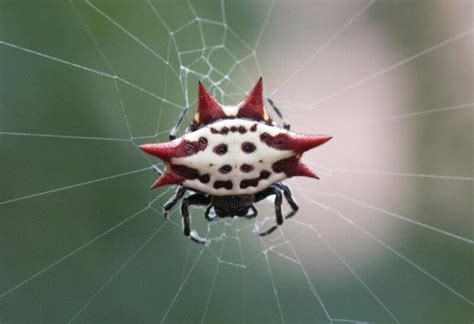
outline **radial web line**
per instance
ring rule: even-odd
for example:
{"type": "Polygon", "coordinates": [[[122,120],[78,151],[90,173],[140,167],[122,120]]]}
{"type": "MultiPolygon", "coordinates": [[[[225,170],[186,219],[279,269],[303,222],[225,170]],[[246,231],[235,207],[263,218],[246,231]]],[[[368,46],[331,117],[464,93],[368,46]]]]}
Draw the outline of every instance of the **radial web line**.
{"type": "Polygon", "coordinates": [[[388,176],[409,177],[413,177],[433,179],[444,180],[469,181],[473,181],[474,177],[460,176],[454,176],[433,174],[415,173],[401,172],[397,172],[374,170],[358,170],[342,168],[328,168],[319,164],[312,162],[307,163],[311,164],[328,172],[333,173],[343,173],[364,174],[368,174],[378,176],[388,176]]]}
{"type": "MultiPolygon", "coordinates": [[[[163,101],[162,103],[161,101],[158,118],[156,124],[155,134],[159,134],[159,128],[161,123],[164,105],[163,101]]],[[[164,91],[163,89],[164,97],[166,98],[168,94],[168,72],[169,68],[167,67],[165,68],[164,77],[164,91]]],[[[171,38],[169,38],[168,41],[167,56],[167,60],[169,61],[170,60],[171,50],[171,38]]]]}
{"type": "MultiPolygon", "coordinates": [[[[224,0],[220,0],[220,6],[222,21],[223,26],[226,27],[227,25],[225,10],[225,7],[224,0]]],[[[223,35],[221,43],[225,44],[226,36],[226,28],[224,28],[223,35]]]]}
{"type": "MultiPolygon", "coordinates": [[[[99,52],[102,58],[112,74],[117,75],[111,64],[105,55],[98,43],[96,38],[92,32],[83,19],[82,16],[77,9],[72,0],[69,0],[70,4],[72,7],[82,26],[83,26],[94,45],[99,52]]],[[[121,93],[120,93],[116,77],[113,81],[116,93],[119,100],[120,105],[122,113],[130,138],[133,137],[128,117],[126,112],[121,93]]]]}
{"type": "Polygon", "coordinates": [[[299,266],[305,277],[307,283],[309,287],[309,289],[323,310],[328,320],[331,321],[331,317],[328,310],[323,301],[320,295],[317,290],[314,286],[312,282],[295,249],[292,243],[287,240],[285,234],[284,236],[284,232],[280,229],[281,235],[288,244],[289,247],[295,257],[296,260],[299,266]]]}
{"type": "Polygon", "coordinates": [[[474,27],[470,29],[465,31],[451,37],[447,39],[425,49],[409,57],[404,59],[366,77],[346,86],[339,90],[338,90],[327,96],[317,100],[309,104],[304,108],[308,109],[317,106],[326,101],[331,99],[356,87],[372,80],[384,74],[416,59],[420,57],[436,50],[461,38],[466,36],[474,31],[474,27]]]}
{"type": "Polygon", "coordinates": [[[278,293],[274,279],[273,273],[271,268],[270,263],[268,259],[268,255],[266,251],[264,253],[264,257],[267,267],[270,278],[272,285],[274,296],[278,307],[280,319],[282,323],[285,323],[285,321],[278,293]]]}
{"type": "Polygon", "coordinates": [[[0,44],[19,50],[51,60],[64,64],[80,69],[97,74],[103,76],[110,78],[115,78],[116,76],[97,70],[75,63],[55,57],[33,50],[24,47],[11,43],[0,40],[0,44]]]}
{"type": "Polygon", "coordinates": [[[44,58],[67,65],[76,68],[89,72],[91,72],[108,78],[115,79],[146,94],[154,98],[165,102],[177,107],[182,108],[181,106],[177,104],[164,99],[150,91],[143,88],[119,76],[110,74],[97,70],[75,63],[65,60],[46,54],[33,50],[11,43],[0,40],[0,45],[3,45],[35,55],[44,58]]]}
{"type": "Polygon", "coordinates": [[[167,99],[165,99],[157,95],[152,92],[141,87],[127,80],[117,76],[116,79],[120,82],[136,89],[158,100],[171,105],[175,107],[181,109],[185,109],[182,107],[183,106],[178,104],[167,99]]]}
{"type": "Polygon", "coordinates": [[[112,179],[142,172],[146,170],[150,170],[150,167],[134,170],[123,173],[113,175],[88,181],[62,187],[45,191],[38,193],[24,196],[7,200],[0,202],[0,205],[3,205],[23,200],[32,198],[49,194],[57,192],[75,188],[95,183],[105,181],[112,179]]]}
{"type": "MultiPolygon", "coordinates": [[[[310,225],[293,219],[291,221],[300,225],[307,227],[316,234],[318,238],[320,238],[328,249],[333,254],[340,260],[346,268],[367,291],[384,310],[396,323],[401,323],[398,319],[393,313],[385,304],[375,293],[360,277],[357,273],[351,266],[339,253],[326,239],[318,229],[314,225],[310,225]]],[[[337,319],[331,318],[331,321],[337,321],[337,319]]]]}
{"type": "Polygon", "coordinates": [[[289,261],[299,265],[298,261],[297,260],[290,257],[276,250],[272,249],[270,250],[269,251],[269,252],[273,252],[272,253],[281,257],[289,261]]]}
{"type": "MultiPolygon", "coordinates": [[[[189,26],[197,22],[197,19],[195,18],[193,18],[186,23],[175,29],[171,31],[171,34],[176,34],[183,30],[189,26]]],[[[186,1],[189,7],[189,1],[186,0],[186,1]]],[[[202,46],[201,47],[202,49],[202,46]]]]}
{"type": "Polygon", "coordinates": [[[190,244],[188,244],[188,246],[184,263],[181,275],[180,284],[180,286],[183,282],[187,273],[186,272],[186,268],[187,268],[190,256],[191,249],[192,245],[190,244]]]}
{"type": "Polygon", "coordinates": [[[376,175],[389,176],[412,177],[426,178],[446,180],[472,181],[474,180],[474,177],[460,176],[436,175],[438,174],[423,174],[400,172],[375,171],[367,170],[363,170],[341,169],[332,169],[331,168],[332,172],[343,173],[359,173],[376,175]]]}
{"type": "MultiPolygon", "coordinates": [[[[293,245],[290,240],[286,239],[283,232],[283,229],[279,229],[282,231],[282,236],[285,237],[285,243],[287,243],[290,248],[295,256],[299,261],[294,261],[302,268],[305,273],[306,280],[307,280],[309,285],[309,289],[312,293],[318,300],[322,302],[322,299],[318,298],[317,292],[312,284],[308,275],[293,245]]],[[[328,319],[331,323],[338,322],[363,323],[368,323],[364,321],[337,318],[329,317],[329,313],[326,309],[325,312],[327,315],[328,319]]],[[[377,302],[381,303],[381,307],[385,309],[390,316],[398,323],[399,322],[396,318],[386,306],[382,302],[370,289],[370,288],[363,283],[362,284],[369,292],[369,293],[373,294],[377,302]]],[[[313,225],[307,224],[303,222],[297,221],[293,218],[289,220],[289,221],[303,226],[313,231],[314,231],[313,225]]],[[[297,184],[296,189],[300,192],[299,186],[297,184]]],[[[355,276],[357,280],[361,279],[355,276]]],[[[346,266],[351,267],[347,264],[346,262],[346,266]]],[[[324,304],[322,304],[324,311],[324,304]]]]}
{"type": "MultiPolygon", "coordinates": [[[[180,68],[180,72],[185,72],[186,74],[187,68],[183,64],[181,56],[175,36],[175,33],[170,29],[168,25],[165,21],[161,16],[155,6],[151,2],[150,0],[147,0],[148,5],[152,10],[153,14],[154,14],[169,33],[169,41],[173,43],[174,49],[176,50],[178,61],[180,68]]],[[[189,100],[185,78],[180,75],[179,74],[178,78],[180,82],[181,89],[183,93],[185,100],[185,107],[189,107],[189,100]]],[[[169,62],[170,52],[170,47],[168,47],[167,59],[169,62]]],[[[170,70],[176,71],[169,66],[170,70]]],[[[201,36],[202,41],[204,36],[201,36]]],[[[166,69],[166,75],[168,73],[166,69]]],[[[170,46],[170,44],[167,45],[170,46]]],[[[189,2],[188,5],[189,7],[189,2]]]]}
{"type": "Polygon", "coordinates": [[[339,36],[345,32],[347,28],[351,26],[376,0],[368,0],[364,6],[360,9],[347,21],[343,25],[338,31],[334,34],[320,47],[302,64],[286,79],[267,96],[272,97],[291,80],[312,61],[322,52],[332,44],[339,36]]]}
{"type": "MultiPolygon", "coordinates": [[[[222,262],[217,262],[216,269],[214,273],[210,288],[209,287],[209,292],[208,297],[207,297],[205,306],[201,320],[201,323],[204,324],[207,313],[212,296],[214,289],[217,276],[220,269],[221,263],[222,262]]],[[[223,241],[219,254],[218,258],[221,259],[225,244],[225,241],[223,241]]]]}
{"type": "Polygon", "coordinates": [[[112,232],[130,221],[147,210],[154,201],[160,198],[170,190],[168,189],[151,201],[148,206],[131,215],[131,216],[111,227],[104,232],[70,252],[31,276],[24,280],[20,282],[0,295],[0,298],[2,298],[31,281],[32,280],[74,255],[81,251],[112,232]]]}
{"type": "Polygon", "coordinates": [[[116,178],[133,174],[142,172],[146,170],[150,170],[150,166],[145,168],[139,169],[109,176],[88,181],[62,187],[45,191],[38,193],[24,196],[0,202],[0,205],[3,205],[23,200],[32,198],[49,194],[57,192],[75,188],[95,183],[105,181],[116,178]]]}
{"type": "MultiPolygon", "coordinates": [[[[197,22],[202,45],[201,48],[201,53],[205,52],[204,51],[204,48],[206,48],[206,44],[203,32],[201,20],[197,15],[195,10],[190,1],[191,0],[186,0],[188,6],[195,17],[195,21],[197,22]]],[[[183,27],[184,29],[184,26],[183,27]]]]}
{"type": "MultiPolygon", "coordinates": [[[[149,6],[154,14],[169,33],[169,39],[173,42],[174,48],[178,54],[177,56],[179,65],[180,65],[180,68],[184,66],[182,63],[181,55],[179,55],[179,51],[177,43],[174,34],[156,9],[153,5],[150,0],[146,0],[149,6]]],[[[183,84],[180,75],[178,75],[178,79],[180,80],[181,89],[184,95],[184,91],[185,92],[183,84]]],[[[170,66],[166,66],[173,72],[175,72],[175,70],[170,66]]],[[[168,47],[168,62],[169,60],[169,56],[170,52],[168,47]]],[[[185,97],[186,103],[188,99],[185,95],[185,97]]],[[[168,73],[168,69],[166,69],[166,73],[168,73]]]]}
{"type": "Polygon", "coordinates": [[[273,12],[273,10],[276,0],[272,0],[270,7],[265,17],[262,25],[258,34],[257,39],[254,46],[254,51],[251,53],[255,55],[256,49],[259,45],[267,24],[273,12]]]}
{"type": "Polygon", "coordinates": [[[330,129],[339,128],[359,126],[364,126],[370,124],[375,124],[384,122],[389,121],[421,116],[434,113],[452,111],[457,111],[462,109],[471,108],[474,106],[474,102],[465,103],[457,105],[447,106],[439,108],[432,109],[415,112],[389,116],[383,117],[376,119],[357,122],[344,124],[335,125],[330,127],[330,129]]]}
{"type": "Polygon", "coordinates": [[[183,288],[191,275],[200,259],[203,254],[205,247],[202,247],[195,261],[188,272],[184,280],[179,287],[173,299],[169,305],[165,313],[160,321],[160,323],[164,323],[169,313],[173,307],[177,299],[181,293],[183,288]]]}
{"type": "Polygon", "coordinates": [[[417,221],[393,212],[386,210],[382,208],[371,205],[367,203],[348,196],[343,194],[334,193],[328,192],[324,192],[312,190],[301,188],[300,191],[322,195],[339,198],[356,204],[370,209],[378,211],[382,213],[424,228],[441,234],[470,244],[474,244],[473,240],[463,237],[430,225],[417,221]]]}
{"type": "Polygon", "coordinates": [[[398,257],[406,262],[437,283],[442,286],[461,299],[470,304],[474,306],[474,302],[470,300],[466,297],[451,287],[422,267],[417,264],[407,257],[403,255],[399,252],[385,243],[377,237],[363,228],[354,222],[332,207],[323,204],[312,199],[304,194],[301,196],[315,205],[332,212],[354,227],[365,235],[369,237],[383,247],[391,252],[398,257]]]}
{"type": "MultiPolygon", "coordinates": [[[[181,57],[177,42],[175,36],[169,27],[156,9],[153,5],[150,0],[146,0],[153,13],[158,19],[168,32],[170,36],[169,37],[169,42],[172,42],[176,51],[177,55],[178,62],[180,67],[180,72],[182,72],[184,66],[181,57]]],[[[178,79],[185,99],[185,110],[189,105],[189,101],[183,79],[182,79],[181,75],[178,75],[178,79]]],[[[171,66],[167,66],[166,72],[166,80],[168,75],[168,67],[172,72],[176,72],[171,66]]],[[[170,55],[170,44],[168,44],[167,60],[169,61],[170,55]]]]}
{"type": "Polygon", "coordinates": [[[148,209],[150,208],[147,206],[129,217],[123,220],[117,224],[111,227],[101,234],[95,237],[57,260],[46,267],[10,288],[1,294],[0,295],[0,299],[6,296],[12,292],[23,286],[32,280],[59,264],[86,248],[115,230],[116,229],[127,223],[148,209]]]}
{"type": "Polygon", "coordinates": [[[372,322],[361,321],[357,320],[353,320],[340,318],[336,318],[331,320],[331,323],[344,323],[361,324],[369,324],[372,322]]]}
{"type": "Polygon", "coordinates": [[[18,136],[33,137],[55,138],[62,139],[86,140],[107,141],[126,142],[130,142],[131,140],[130,139],[120,138],[99,137],[85,136],[68,135],[46,134],[33,133],[13,132],[8,132],[0,131],[0,135],[18,136]]]}
{"type": "Polygon", "coordinates": [[[177,71],[173,69],[169,62],[167,61],[161,56],[152,49],[138,38],[121,25],[119,23],[93,4],[89,0],[85,0],[85,4],[86,3],[93,9],[98,13],[108,20],[111,23],[123,32],[134,41],[138,43],[139,44],[155,57],[159,59],[161,62],[170,67],[170,68],[178,78],[180,76],[179,75],[177,71]]]}
{"type": "Polygon", "coordinates": [[[111,276],[95,293],[91,296],[69,320],[68,323],[72,323],[103,291],[132,261],[155,237],[163,228],[167,224],[164,221],[158,229],[153,232],[130,256],[111,276]]]}
{"type": "MultiPolygon", "coordinates": [[[[246,314],[246,307],[245,309],[246,301],[246,294],[247,276],[246,271],[243,272],[242,287],[242,310],[241,308],[242,314],[242,321],[245,322],[246,314]]],[[[238,231],[237,226],[235,225],[234,229],[236,236],[237,234],[237,239],[238,243],[240,256],[242,264],[244,265],[244,269],[246,269],[242,246],[238,231]]]]}

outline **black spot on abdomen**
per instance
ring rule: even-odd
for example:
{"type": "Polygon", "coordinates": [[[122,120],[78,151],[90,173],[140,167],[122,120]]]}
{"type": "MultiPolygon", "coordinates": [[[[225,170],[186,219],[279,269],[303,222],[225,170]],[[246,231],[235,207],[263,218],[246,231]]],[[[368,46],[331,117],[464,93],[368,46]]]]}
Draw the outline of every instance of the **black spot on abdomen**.
{"type": "Polygon", "coordinates": [[[252,153],[256,150],[256,146],[253,143],[249,142],[244,142],[243,144],[242,142],[241,148],[243,152],[248,154],[252,153]]]}
{"type": "Polygon", "coordinates": [[[267,179],[269,178],[271,174],[269,171],[263,170],[257,178],[247,179],[241,181],[240,186],[241,189],[245,189],[249,187],[257,187],[260,180],[267,179]]]}
{"type": "Polygon", "coordinates": [[[201,175],[197,169],[192,168],[182,165],[172,165],[171,167],[174,173],[175,173],[183,177],[188,180],[194,180],[198,179],[200,182],[205,184],[209,182],[210,180],[210,176],[209,174],[205,174],[201,175]]]}
{"type": "Polygon", "coordinates": [[[199,181],[202,183],[207,184],[210,180],[210,175],[208,174],[203,174],[205,175],[201,175],[199,178],[199,181]]]}
{"type": "Polygon", "coordinates": [[[215,146],[213,150],[216,154],[221,155],[223,155],[227,153],[228,149],[227,145],[225,144],[220,144],[216,146],[215,146]]]}
{"type": "Polygon", "coordinates": [[[214,182],[213,187],[216,189],[224,188],[228,190],[231,190],[233,187],[232,181],[228,180],[224,181],[220,180],[214,182]]]}
{"type": "Polygon", "coordinates": [[[219,168],[219,172],[223,174],[227,174],[228,173],[232,170],[232,166],[228,165],[223,165],[223,166],[219,168]]]}
{"type": "Polygon", "coordinates": [[[212,127],[210,129],[211,133],[216,134],[226,135],[230,132],[234,133],[239,132],[240,134],[244,134],[248,131],[247,130],[244,126],[240,125],[242,126],[231,126],[230,128],[226,127],[221,128],[221,130],[218,130],[212,127]]]}
{"type": "Polygon", "coordinates": [[[199,145],[201,150],[205,150],[205,149],[207,146],[208,142],[207,138],[203,137],[200,137],[199,140],[199,145]]]}
{"type": "Polygon", "coordinates": [[[269,171],[263,170],[262,172],[261,170],[260,177],[262,179],[268,179],[270,177],[271,173],[269,171]]]}
{"type": "Polygon", "coordinates": [[[255,168],[251,165],[247,164],[243,164],[240,166],[240,170],[245,173],[251,172],[255,168]]]}
{"type": "Polygon", "coordinates": [[[254,179],[249,179],[243,180],[241,181],[240,186],[241,189],[245,189],[249,187],[257,187],[259,182],[260,178],[252,178],[254,179]]]}

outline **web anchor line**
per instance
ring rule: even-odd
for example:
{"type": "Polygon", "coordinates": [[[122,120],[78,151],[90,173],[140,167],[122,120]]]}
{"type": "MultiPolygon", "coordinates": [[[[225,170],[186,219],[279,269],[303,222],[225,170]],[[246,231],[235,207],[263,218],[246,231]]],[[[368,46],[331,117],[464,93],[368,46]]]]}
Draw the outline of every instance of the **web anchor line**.
{"type": "Polygon", "coordinates": [[[473,240],[460,236],[438,228],[409,218],[401,215],[370,204],[364,202],[348,196],[347,195],[327,192],[323,192],[301,188],[301,192],[305,192],[339,198],[362,206],[367,208],[381,212],[385,214],[402,220],[441,234],[470,244],[474,244],[473,240]]]}
{"type": "Polygon", "coordinates": [[[101,292],[105,290],[114,279],[120,275],[120,274],[135,258],[160,232],[166,224],[166,222],[162,222],[164,223],[148,237],[139,247],[135,252],[130,255],[126,260],[108,279],[79,309],[70,319],[67,323],[72,323],[101,293],[101,292]]]}
{"type": "Polygon", "coordinates": [[[349,224],[365,235],[369,237],[383,247],[425,275],[455,295],[469,304],[474,306],[474,302],[448,285],[425,269],[417,264],[407,257],[401,254],[400,252],[389,246],[377,237],[354,222],[332,207],[322,204],[307,196],[302,194],[303,198],[304,198],[315,205],[327,210],[328,210],[337,215],[349,224]]]}

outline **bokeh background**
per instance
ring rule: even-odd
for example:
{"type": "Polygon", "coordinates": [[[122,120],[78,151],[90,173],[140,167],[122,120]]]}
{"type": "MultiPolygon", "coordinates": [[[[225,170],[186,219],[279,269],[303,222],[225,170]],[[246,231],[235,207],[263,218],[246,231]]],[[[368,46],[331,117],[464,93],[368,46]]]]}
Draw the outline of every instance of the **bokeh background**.
{"type": "Polygon", "coordinates": [[[473,1],[155,1],[18,1],[0,0],[0,323],[243,323],[395,322],[412,323],[473,323],[473,237],[473,9],[473,1]],[[224,104],[237,104],[260,76],[264,77],[265,93],[283,109],[295,132],[331,134],[335,139],[305,156],[305,161],[322,177],[320,181],[298,179],[289,181],[302,209],[274,235],[261,239],[254,233],[273,225],[272,200],[260,204],[256,221],[234,219],[206,224],[201,209],[192,209],[192,226],[210,241],[203,247],[183,238],[178,207],[168,223],[162,219],[161,207],[174,189],[148,190],[156,175],[150,167],[159,162],[142,154],[136,147],[145,142],[165,141],[174,122],[185,107],[194,112],[198,79],[224,104]]]}

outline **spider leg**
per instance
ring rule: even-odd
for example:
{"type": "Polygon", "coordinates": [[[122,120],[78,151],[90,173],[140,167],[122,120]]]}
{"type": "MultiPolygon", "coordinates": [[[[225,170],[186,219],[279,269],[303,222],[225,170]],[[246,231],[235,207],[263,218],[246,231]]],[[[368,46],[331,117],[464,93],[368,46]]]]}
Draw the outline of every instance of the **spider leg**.
{"type": "Polygon", "coordinates": [[[280,188],[274,187],[276,186],[271,186],[256,195],[256,199],[254,200],[257,202],[262,200],[271,195],[275,195],[275,202],[274,200],[275,208],[276,220],[277,224],[273,226],[265,232],[259,233],[260,236],[265,236],[271,233],[278,228],[278,226],[282,224],[283,222],[283,218],[281,209],[282,201],[282,195],[279,189],[280,188]]]}
{"type": "Polygon", "coordinates": [[[185,115],[189,109],[189,106],[187,106],[182,112],[179,116],[176,122],[174,127],[171,130],[169,134],[169,139],[170,141],[176,139],[176,134],[181,123],[185,115]]]}
{"type": "Polygon", "coordinates": [[[274,184],[283,191],[285,197],[292,209],[292,211],[288,213],[285,217],[285,219],[291,218],[295,215],[299,208],[298,204],[297,204],[292,195],[292,193],[290,189],[286,184],[282,183],[280,183],[274,184]]]}
{"type": "Polygon", "coordinates": [[[164,205],[163,210],[163,214],[165,219],[167,221],[169,212],[184,195],[186,191],[186,188],[182,186],[179,186],[175,193],[164,205]]]}
{"type": "Polygon", "coordinates": [[[181,212],[183,217],[184,235],[195,242],[203,244],[206,243],[206,240],[200,237],[195,231],[191,232],[190,225],[189,210],[189,206],[194,205],[202,206],[210,204],[210,200],[209,197],[202,194],[194,194],[187,197],[182,200],[181,208],[181,212]]]}
{"type": "Polygon", "coordinates": [[[251,214],[247,214],[245,217],[249,219],[252,218],[256,217],[258,214],[258,212],[256,208],[252,205],[251,204],[250,208],[252,211],[252,213],[251,214]]]}
{"type": "Polygon", "coordinates": [[[280,109],[275,105],[272,99],[268,98],[267,99],[267,100],[275,112],[283,122],[283,128],[287,130],[291,129],[290,128],[290,125],[283,116],[280,109]]]}
{"type": "Polygon", "coordinates": [[[209,215],[213,206],[212,203],[211,206],[210,204],[206,210],[204,215],[206,220],[210,221],[214,221],[215,220],[217,216],[216,217],[215,212],[213,217],[210,217],[209,215]]]}

